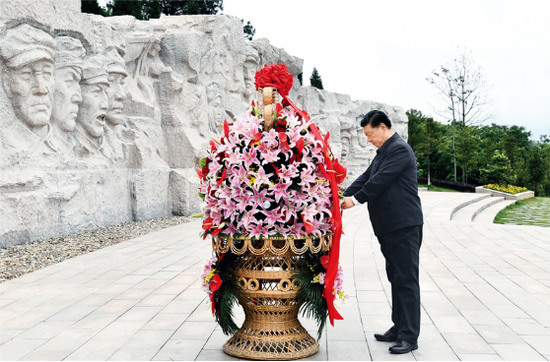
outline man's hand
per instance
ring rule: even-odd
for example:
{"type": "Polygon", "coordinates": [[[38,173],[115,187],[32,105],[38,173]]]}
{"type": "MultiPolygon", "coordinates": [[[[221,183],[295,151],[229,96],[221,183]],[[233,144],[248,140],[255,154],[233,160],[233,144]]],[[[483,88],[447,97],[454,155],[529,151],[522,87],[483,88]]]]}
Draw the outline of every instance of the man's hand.
{"type": "Polygon", "coordinates": [[[351,198],[352,197],[344,197],[344,201],[342,205],[343,209],[348,209],[354,207],[355,205],[351,198]]]}

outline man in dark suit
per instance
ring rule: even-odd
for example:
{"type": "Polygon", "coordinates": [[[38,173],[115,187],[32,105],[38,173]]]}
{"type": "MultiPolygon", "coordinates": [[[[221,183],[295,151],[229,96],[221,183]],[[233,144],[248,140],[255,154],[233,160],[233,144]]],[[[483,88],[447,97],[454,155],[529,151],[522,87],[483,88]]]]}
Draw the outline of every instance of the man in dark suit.
{"type": "Polygon", "coordinates": [[[388,349],[393,353],[407,353],[418,348],[417,340],[419,335],[420,327],[419,251],[422,240],[423,218],[420,199],[418,195],[417,172],[415,156],[409,145],[396,133],[391,128],[391,123],[386,114],[380,111],[375,110],[368,113],[361,122],[368,141],[378,148],[376,157],[366,171],[353,182],[345,191],[343,208],[347,209],[359,204],[367,203],[372,226],[381,246],[381,250],[386,260],[386,273],[391,284],[392,302],[392,317],[393,326],[383,334],[374,334],[375,338],[380,341],[391,341],[396,342],[388,349]]]}

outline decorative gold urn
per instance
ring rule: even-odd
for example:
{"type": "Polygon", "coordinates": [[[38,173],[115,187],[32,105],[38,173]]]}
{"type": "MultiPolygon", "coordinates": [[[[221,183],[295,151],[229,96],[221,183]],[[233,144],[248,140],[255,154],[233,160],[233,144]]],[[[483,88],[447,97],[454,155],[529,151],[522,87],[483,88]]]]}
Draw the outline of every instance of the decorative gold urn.
{"type": "Polygon", "coordinates": [[[299,286],[293,282],[292,276],[298,272],[297,266],[304,253],[309,250],[314,253],[329,251],[333,240],[330,235],[320,237],[308,236],[304,239],[282,238],[266,238],[259,240],[248,238],[234,238],[219,234],[213,241],[213,249],[218,255],[228,252],[237,255],[234,272],[241,293],[239,301],[245,311],[245,320],[239,331],[223,345],[223,349],[227,354],[241,358],[264,360],[287,360],[303,358],[316,353],[319,349],[318,343],[299,322],[298,313],[300,306],[297,296],[299,286]]]}

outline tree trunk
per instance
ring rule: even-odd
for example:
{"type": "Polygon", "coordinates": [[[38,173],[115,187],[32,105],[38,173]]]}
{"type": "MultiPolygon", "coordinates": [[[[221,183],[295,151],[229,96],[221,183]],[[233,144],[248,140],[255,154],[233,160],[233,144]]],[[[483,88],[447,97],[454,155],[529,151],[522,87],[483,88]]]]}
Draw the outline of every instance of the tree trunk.
{"type": "Polygon", "coordinates": [[[431,181],[430,168],[430,158],[428,155],[428,185],[431,185],[431,181]]]}
{"type": "Polygon", "coordinates": [[[454,181],[457,182],[457,165],[455,151],[455,123],[453,119],[453,136],[452,149],[454,165],[454,181]]]}

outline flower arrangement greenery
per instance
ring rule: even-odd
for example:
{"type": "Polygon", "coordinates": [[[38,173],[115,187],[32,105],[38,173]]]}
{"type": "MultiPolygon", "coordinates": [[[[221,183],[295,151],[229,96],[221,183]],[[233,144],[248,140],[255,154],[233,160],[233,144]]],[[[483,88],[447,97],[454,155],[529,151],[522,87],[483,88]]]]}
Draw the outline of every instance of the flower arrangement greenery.
{"type": "MultiPolygon", "coordinates": [[[[328,256],[324,255],[319,258],[319,255],[310,252],[306,252],[303,257],[299,266],[299,272],[292,278],[300,285],[297,298],[299,302],[302,315],[314,319],[317,323],[318,328],[317,337],[320,338],[325,327],[328,315],[328,311],[325,298],[323,298],[324,281],[327,269],[328,256]]],[[[333,295],[344,303],[348,297],[344,292],[343,287],[343,269],[339,266],[333,289],[333,295]]]]}
{"type": "Polygon", "coordinates": [[[508,193],[512,194],[516,194],[528,191],[528,189],[524,187],[515,186],[511,185],[491,184],[490,184],[482,186],[485,188],[494,190],[508,193]]]}
{"type": "Polygon", "coordinates": [[[237,304],[240,293],[239,289],[230,270],[234,263],[236,256],[230,253],[224,253],[219,258],[215,256],[210,259],[205,266],[202,276],[202,286],[208,295],[210,300],[212,312],[215,317],[216,321],[220,326],[224,334],[229,335],[236,333],[239,328],[234,320],[233,307],[237,304]]]}

